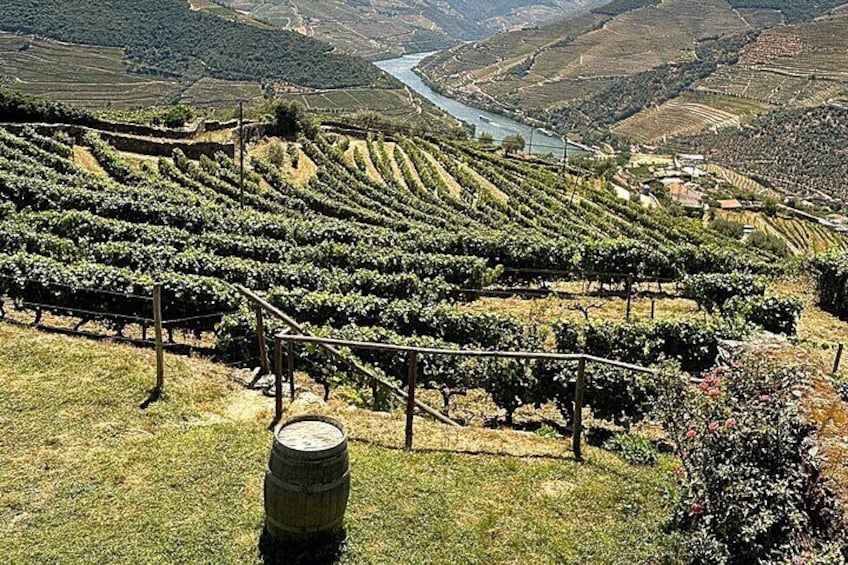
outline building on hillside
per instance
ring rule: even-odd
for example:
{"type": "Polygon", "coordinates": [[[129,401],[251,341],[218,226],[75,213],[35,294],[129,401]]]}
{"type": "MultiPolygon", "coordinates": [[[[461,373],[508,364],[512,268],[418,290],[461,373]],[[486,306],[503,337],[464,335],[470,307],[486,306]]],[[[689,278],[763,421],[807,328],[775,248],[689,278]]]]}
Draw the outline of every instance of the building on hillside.
{"type": "Polygon", "coordinates": [[[692,209],[699,209],[703,208],[703,194],[695,189],[694,185],[681,183],[671,183],[666,185],[668,189],[670,198],[685,208],[692,209]]]}
{"type": "Polygon", "coordinates": [[[740,201],[736,199],[728,199],[724,200],[718,200],[717,203],[719,209],[729,211],[735,211],[742,210],[744,207],[740,201]]]}
{"type": "Polygon", "coordinates": [[[829,222],[837,226],[848,226],[848,219],[845,215],[839,214],[830,214],[824,217],[829,222]]]}

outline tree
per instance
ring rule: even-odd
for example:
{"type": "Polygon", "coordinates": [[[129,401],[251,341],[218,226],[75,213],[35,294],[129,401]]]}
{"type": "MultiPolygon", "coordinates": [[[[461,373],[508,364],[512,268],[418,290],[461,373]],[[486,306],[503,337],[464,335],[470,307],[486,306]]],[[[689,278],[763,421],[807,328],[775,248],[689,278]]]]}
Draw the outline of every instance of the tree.
{"type": "Polygon", "coordinates": [[[501,147],[507,155],[517,152],[523,151],[525,147],[525,140],[523,136],[519,134],[513,134],[505,137],[501,143],[501,147]]]}
{"type": "Polygon", "coordinates": [[[493,135],[487,132],[482,132],[478,139],[480,144],[487,146],[490,146],[494,144],[494,139],[493,135]]]}
{"type": "Polygon", "coordinates": [[[282,100],[274,107],[274,114],[273,133],[281,137],[293,138],[300,134],[310,137],[314,137],[317,132],[317,126],[307,112],[304,106],[297,102],[282,100]]]}

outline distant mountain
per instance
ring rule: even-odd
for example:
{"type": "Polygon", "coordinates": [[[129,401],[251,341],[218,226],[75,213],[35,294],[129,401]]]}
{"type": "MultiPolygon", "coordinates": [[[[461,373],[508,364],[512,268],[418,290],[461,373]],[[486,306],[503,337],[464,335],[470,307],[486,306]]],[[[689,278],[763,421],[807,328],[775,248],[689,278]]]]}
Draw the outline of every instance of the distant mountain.
{"type": "Polygon", "coordinates": [[[227,80],[274,81],[321,88],[356,86],[391,86],[396,82],[364,60],[338,53],[328,44],[293,32],[262,28],[229,21],[191,9],[186,0],[116,0],[102,1],[80,0],[4,0],[0,4],[0,30],[28,33],[80,44],[123,48],[134,71],[177,79],[195,79],[204,76],[227,80]]]}
{"type": "Polygon", "coordinates": [[[195,7],[226,16],[210,2],[233,10],[235,14],[325,40],[346,52],[371,58],[442,49],[466,41],[482,39],[496,33],[520,27],[534,26],[576,11],[600,4],[602,0],[313,0],[193,0],[195,7]]]}
{"type": "MultiPolygon", "coordinates": [[[[434,86],[471,103],[497,109],[527,113],[563,129],[605,130],[635,115],[691,91],[753,100],[755,107],[742,109],[742,114],[755,114],[776,102],[773,89],[785,95],[785,103],[820,99],[815,91],[824,86],[830,97],[842,91],[844,76],[825,61],[845,62],[843,55],[848,43],[844,17],[834,16],[825,22],[787,23],[811,20],[846,0],[812,2],[761,0],[616,0],[591,11],[538,28],[500,34],[486,40],[457,47],[424,60],[418,71],[434,86]],[[775,75],[793,76],[802,84],[782,85],[775,75]],[[782,62],[793,55],[801,59],[783,70],[782,62]],[[760,31],[770,28],[792,30],[783,34],[760,31]],[[756,74],[747,78],[737,63],[756,74]],[[822,80],[806,87],[811,78],[822,80]],[[730,78],[731,68],[740,69],[730,78]]],[[[660,130],[640,139],[648,141],[678,132],[660,130]]],[[[625,133],[639,138],[641,123],[635,128],[623,127],[625,133]]],[[[701,125],[727,118],[719,112],[701,125]]]]}

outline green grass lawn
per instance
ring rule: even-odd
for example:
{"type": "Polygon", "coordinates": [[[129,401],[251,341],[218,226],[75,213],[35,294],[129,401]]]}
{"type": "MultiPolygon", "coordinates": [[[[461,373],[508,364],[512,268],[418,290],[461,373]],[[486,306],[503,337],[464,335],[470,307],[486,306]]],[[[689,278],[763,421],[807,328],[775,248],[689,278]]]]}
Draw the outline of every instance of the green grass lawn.
{"type": "MultiPolygon", "coordinates": [[[[153,378],[152,352],[46,334],[0,324],[0,555],[4,563],[315,563],[315,552],[275,547],[263,539],[262,481],[270,444],[271,401],[234,383],[227,369],[201,360],[167,356],[166,398],[141,409],[153,378]]],[[[328,410],[345,421],[351,434],[352,490],[343,540],[324,549],[324,561],[347,563],[655,563],[675,549],[674,538],[662,532],[674,496],[672,461],[663,457],[658,467],[637,468],[602,450],[587,448],[585,464],[574,463],[562,440],[488,430],[454,430],[423,420],[416,424],[418,452],[403,452],[401,416],[381,416],[331,403],[328,410]]]]}

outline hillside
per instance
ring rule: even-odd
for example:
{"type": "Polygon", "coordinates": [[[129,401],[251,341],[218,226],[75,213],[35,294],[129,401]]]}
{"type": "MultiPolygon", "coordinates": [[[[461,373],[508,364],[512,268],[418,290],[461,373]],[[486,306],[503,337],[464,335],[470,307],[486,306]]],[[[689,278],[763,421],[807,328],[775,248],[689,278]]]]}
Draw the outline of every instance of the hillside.
{"type": "Polygon", "coordinates": [[[24,0],[9,0],[0,5],[0,29],[52,38],[71,43],[124,49],[130,72],[183,80],[207,76],[223,80],[277,81],[298,85],[322,88],[354,86],[393,85],[393,80],[363,60],[332,52],[332,47],[322,42],[291,32],[265,29],[233,22],[194,11],[182,0],[88,2],[80,0],[52,0],[34,3],[24,0]]]}
{"type": "Polygon", "coordinates": [[[419,70],[429,81],[459,97],[483,105],[517,109],[565,130],[613,130],[641,141],[654,142],[664,137],[735,125],[776,105],[815,105],[840,94],[845,88],[841,59],[846,39],[844,11],[840,16],[805,22],[840,3],[784,2],[747,2],[668,0],[660,2],[614,2],[579,17],[533,30],[508,33],[436,55],[423,62],[419,70]],[[661,29],[663,34],[645,33],[645,29],[661,29]],[[785,21],[794,25],[768,29],[785,21]],[[623,122],[635,114],[636,122],[623,122]],[[684,93],[687,100],[675,100],[684,93]]]}
{"type": "Polygon", "coordinates": [[[345,52],[369,58],[382,58],[404,54],[440,50],[464,41],[480,39],[501,31],[540,24],[569,13],[598,4],[600,0],[548,0],[491,1],[483,0],[457,1],[412,0],[357,2],[338,0],[321,1],[307,0],[214,0],[215,5],[208,1],[195,3],[198,7],[226,17],[246,17],[324,40],[345,52]],[[220,5],[230,9],[231,13],[221,12],[220,5]]]}
{"type": "Polygon", "coordinates": [[[730,129],[715,133],[707,133],[675,142],[678,148],[708,154],[715,160],[747,173],[764,184],[785,193],[793,194],[840,209],[848,202],[848,188],[845,181],[848,176],[848,153],[845,148],[848,140],[848,110],[833,105],[809,109],[788,109],[772,112],[753,120],[743,129],[730,129]]]}

